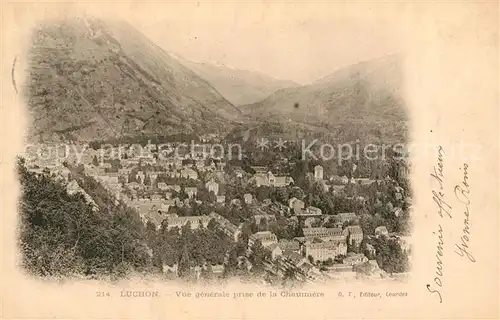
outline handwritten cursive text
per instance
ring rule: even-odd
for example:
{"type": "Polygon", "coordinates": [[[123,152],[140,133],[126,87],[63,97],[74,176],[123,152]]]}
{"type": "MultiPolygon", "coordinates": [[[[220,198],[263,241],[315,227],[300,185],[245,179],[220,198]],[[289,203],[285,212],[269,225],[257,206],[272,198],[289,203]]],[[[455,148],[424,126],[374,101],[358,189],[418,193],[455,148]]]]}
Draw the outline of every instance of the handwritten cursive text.
{"type": "Polygon", "coordinates": [[[460,239],[460,244],[455,244],[455,253],[462,257],[466,257],[469,261],[474,262],[476,261],[472,254],[469,252],[470,233],[469,210],[470,201],[469,197],[470,191],[470,187],[468,181],[468,166],[465,162],[463,165],[463,179],[461,183],[455,186],[454,191],[455,196],[458,200],[458,201],[464,205],[464,222],[463,233],[460,239]]]}

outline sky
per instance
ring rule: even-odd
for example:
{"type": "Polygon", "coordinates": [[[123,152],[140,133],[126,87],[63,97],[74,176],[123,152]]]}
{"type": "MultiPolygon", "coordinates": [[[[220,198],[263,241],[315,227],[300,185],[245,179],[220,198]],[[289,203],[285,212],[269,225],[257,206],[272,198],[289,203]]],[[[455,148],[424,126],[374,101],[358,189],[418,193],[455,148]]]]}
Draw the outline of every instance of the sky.
{"type": "Polygon", "coordinates": [[[279,79],[293,80],[299,83],[306,84],[323,77],[344,66],[390,54],[402,52],[401,36],[397,27],[398,11],[403,9],[393,5],[389,6],[378,5],[374,7],[343,4],[301,3],[286,3],[282,2],[242,4],[206,3],[202,2],[185,4],[146,4],[134,7],[122,16],[133,25],[161,47],[191,61],[218,64],[237,69],[257,71],[279,79]]]}

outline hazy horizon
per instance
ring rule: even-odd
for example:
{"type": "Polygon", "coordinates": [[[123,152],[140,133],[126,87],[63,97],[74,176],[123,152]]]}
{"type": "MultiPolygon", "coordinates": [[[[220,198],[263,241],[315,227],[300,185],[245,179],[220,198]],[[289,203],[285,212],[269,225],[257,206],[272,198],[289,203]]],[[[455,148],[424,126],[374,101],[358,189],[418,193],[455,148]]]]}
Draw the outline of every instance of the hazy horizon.
{"type": "MultiPolygon", "coordinates": [[[[260,15],[246,11],[241,6],[237,8],[223,5],[215,6],[207,4],[181,6],[179,12],[161,12],[145,20],[140,11],[133,17],[128,16],[126,20],[165,50],[192,62],[226,66],[232,69],[258,72],[276,79],[289,80],[302,84],[309,84],[330,74],[340,68],[360,62],[402,52],[401,38],[391,21],[383,17],[365,17],[360,13],[355,13],[350,17],[323,10],[322,14],[308,14],[306,10],[298,11],[289,6],[282,7],[290,12],[269,9],[260,15]],[[218,13],[215,20],[214,9],[218,13]]],[[[280,5],[273,5],[277,10],[280,5]]]]}

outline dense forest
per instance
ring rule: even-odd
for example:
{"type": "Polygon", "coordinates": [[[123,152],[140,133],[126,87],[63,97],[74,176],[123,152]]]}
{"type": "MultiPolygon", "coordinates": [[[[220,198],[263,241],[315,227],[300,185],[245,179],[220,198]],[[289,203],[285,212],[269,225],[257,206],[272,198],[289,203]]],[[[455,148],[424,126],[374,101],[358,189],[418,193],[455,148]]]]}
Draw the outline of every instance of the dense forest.
{"type": "MultiPolygon", "coordinates": [[[[20,219],[19,230],[19,243],[22,255],[22,265],[27,273],[41,277],[74,277],[118,279],[133,274],[160,274],[163,265],[178,265],[180,276],[186,279],[193,279],[193,267],[207,265],[224,265],[226,276],[238,273],[238,256],[243,255],[246,249],[246,239],[233,243],[218,227],[214,220],[210,221],[207,227],[192,230],[188,224],[181,229],[175,228],[168,230],[166,220],[158,231],[150,222],[145,227],[137,212],[121,202],[114,201],[102,185],[92,178],[84,175],[73,168],[71,179],[75,180],[92,198],[99,208],[95,211],[81,193],[68,194],[66,183],[53,177],[47,172],[40,174],[27,171],[23,158],[18,161],[18,171],[22,187],[22,193],[19,204],[20,219]]],[[[254,264],[253,273],[263,271],[262,263],[268,252],[261,248],[254,251],[249,258],[254,264]]]]}
{"type": "Polygon", "coordinates": [[[18,162],[18,171],[22,187],[22,194],[19,204],[20,220],[20,246],[22,253],[22,264],[28,273],[43,277],[74,276],[79,275],[88,277],[101,276],[121,276],[132,270],[145,271],[151,266],[151,258],[148,252],[145,230],[138,214],[122,204],[117,205],[108,199],[109,195],[100,188],[95,188],[92,197],[99,207],[96,212],[80,192],[69,195],[63,182],[53,179],[48,173],[40,174],[28,172],[22,159],[18,162]]]}

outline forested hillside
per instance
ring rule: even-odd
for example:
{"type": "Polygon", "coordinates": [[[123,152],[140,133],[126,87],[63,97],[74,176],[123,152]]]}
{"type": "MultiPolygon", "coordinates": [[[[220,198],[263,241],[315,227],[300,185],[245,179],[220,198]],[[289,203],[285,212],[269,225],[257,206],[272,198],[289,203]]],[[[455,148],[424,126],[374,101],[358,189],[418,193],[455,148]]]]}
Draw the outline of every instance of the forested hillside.
{"type": "Polygon", "coordinates": [[[21,159],[18,166],[22,190],[20,202],[20,245],[22,252],[22,266],[31,274],[50,277],[79,275],[88,276],[121,275],[128,271],[135,270],[142,271],[150,265],[150,259],[146,245],[145,231],[137,213],[122,204],[116,205],[106,199],[110,196],[97,188],[90,194],[97,204],[105,204],[94,212],[81,193],[69,195],[63,182],[54,180],[48,173],[40,174],[28,172],[21,159]]]}
{"type": "MultiPolygon", "coordinates": [[[[160,274],[163,265],[178,265],[179,276],[194,280],[193,267],[205,265],[218,265],[225,264],[226,275],[234,274],[237,263],[235,254],[243,252],[245,247],[243,242],[232,243],[212,219],[208,227],[192,230],[189,225],[168,230],[165,221],[159,231],[152,223],[144,225],[136,211],[121,202],[115,202],[101,184],[91,177],[85,175],[76,168],[72,168],[71,180],[76,181],[92,198],[100,210],[95,211],[80,192],[69,196],[64,180],[57,180],[48,173],[39,174],[28,171],[22,158],[17,165],[22,187],[22,193],[19,204],[20,220],[19,238],[22,257],[22,265],[27,273],[40,277],[63,277],[108,278],[117,279],[122,277],[145,272],[150,275],[160,274]]],[[[209,271],[205,271],[207,278],[211,276],[209,271]]]]}

